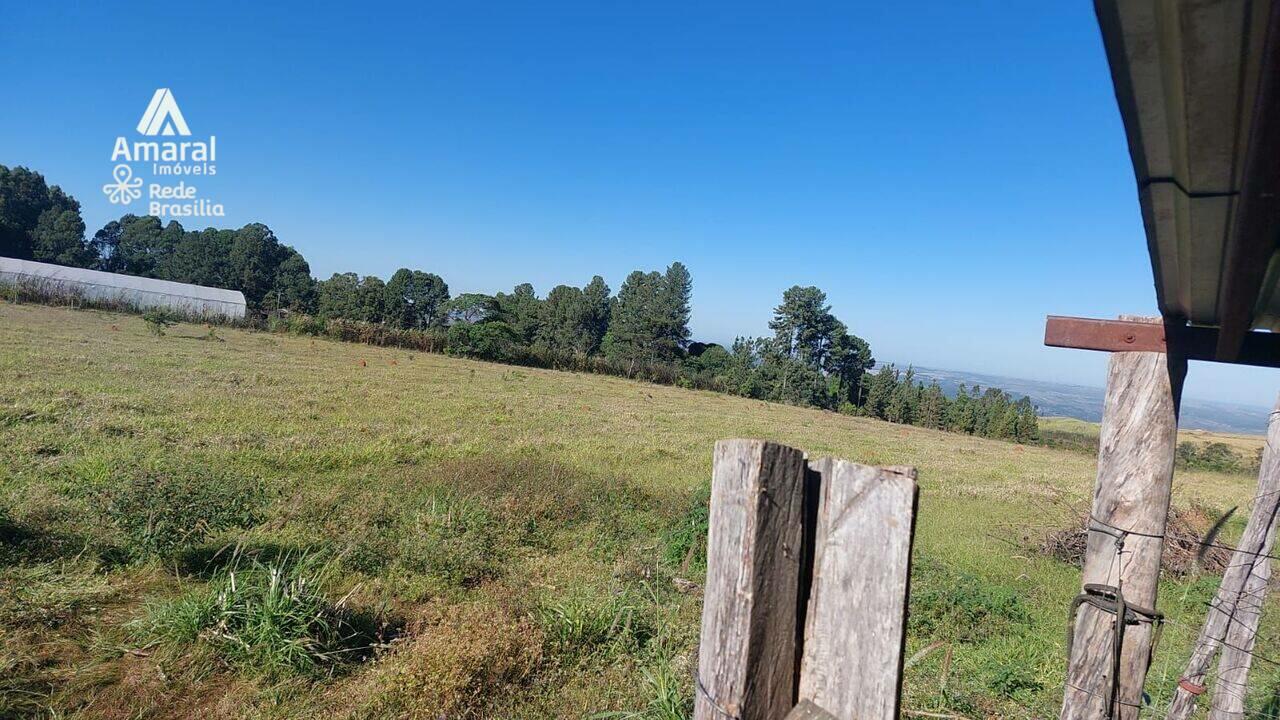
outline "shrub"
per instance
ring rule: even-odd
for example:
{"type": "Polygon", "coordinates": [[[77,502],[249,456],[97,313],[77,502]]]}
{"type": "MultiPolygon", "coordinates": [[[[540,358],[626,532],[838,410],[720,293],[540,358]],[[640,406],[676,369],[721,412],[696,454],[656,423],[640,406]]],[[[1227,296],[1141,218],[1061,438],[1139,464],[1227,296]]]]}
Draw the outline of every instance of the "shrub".
{"type": "Polygon", "coordinates": [[[513,328],[505,322],[497,321],[488,321],[476,323],[457,322],[449,328],[447,338],[447,352],[452,355],[476,358],[498,362],[512,362],[520,359],[522,354],[517,351],[517,336],[513,328]]]}
{"type": "Polygon", "coordinates": [[[166,602],[148,607],[145,617],[135,624],[135,630],[145,639],[177,648],[194,643],[205,644],[231,665],[243,671],[275,679],[290,675],[315,676],[333,673],[339,665],[368,659],[396,629],[395,625],[366,614],[356,613],[345,607],[345,599],[331,604],[320,590],[328,580],[328,566],[318,563],[312,555],[293,558],[285,557],[266,565],[256,560],[246,567],[233,566],[218,573],[209,583],[166,602]]]}
{"type": "Polygon", "coordinates": [[[143,313],[142,317],[151,333],[156,336],[164,336],[166,328],[177,323],[178,319],[176,314],[164,308],[155,308],[143,313]]]}
{"type": "Polygon", "coordinates": [[[273,315],[268,322],[268,329],[274,332],[287,332],[295,335],[314,336],[324,335],[326,328],[326,322],[322,319],[315,316],[301,313],[291,313],[286,315],[273,315]]]}
{"type": "Polygon", "coordinates": [[[330,319],[325,325],[324,335],[337,340],[381,346],[394,346],[426,352],[444,352],[446,345],[446,339],[443,331],[436,329],[402,329],[375,323],[338,319],[330,319]]]}
{"type": "Polygon", "coordinates": [[[198,467],[161,467],[151,468],[94,492],[93,497],[99,512],[124,536],[123,556],[132,560],[171,556],[178,550],[198,543],[214,532],[230,528],[246,528],[256,524],[265,493],[261,484],[253,480],[214,473],[198,467]]]}
{"type": "Polygon", "coordinates": [[[1234,450],[1228,445],[1221,442],[1197,443],[1190,441],[1182,441],[1177,444],[1175,456],[1175,460],[1178,466],[1187,469],[1229,473],[1256,474],[1261,466],[1260,453],[1252,460],[1234,450]]]}

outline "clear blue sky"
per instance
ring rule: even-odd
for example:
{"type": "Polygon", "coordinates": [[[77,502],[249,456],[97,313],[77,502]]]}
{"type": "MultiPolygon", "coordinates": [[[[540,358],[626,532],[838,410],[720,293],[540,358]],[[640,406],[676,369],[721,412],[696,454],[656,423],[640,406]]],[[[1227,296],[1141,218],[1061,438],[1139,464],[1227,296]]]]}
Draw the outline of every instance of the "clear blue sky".
{"type": "MultiPolygon", "coordinates": [[[[879,358],[928,366],[1097,385],[1104,381],[1104,355],[1041,347],[1046,313],[1101,316],[1156,310],[1130,161],[1090,3],[996,0],[973,2],[807,4],[601,3],[238,3],[197,8],[195,4],[10,2],[0,29],[6,60],[5,112],[0,113],[0,164],[30,166],[80,199],[91,232],[120,214],[99,189],[110,178],[112,141],[132,131],[156,87],[171,87],[195,136],[218,135],[218,176],[194,182],[227,206],[226,227],[262,220],[307,257],[317,277],[348,270],[387,276],[401,265],[437,272],[457,291],[498,291],[528,280],[542,294],[558,283],[583,284],[599,272],[615,290],[629,271],[685,261],[695,281],[693,329],[699,339],[726,341],[740,334],[761,334],[783,288],[810,283],[825,289],[838,316],[869,341],[879,358]]],[[[1186,394],[1268,406],[1277,388],[1277,372],[1196,364],[1186,394]]]]}

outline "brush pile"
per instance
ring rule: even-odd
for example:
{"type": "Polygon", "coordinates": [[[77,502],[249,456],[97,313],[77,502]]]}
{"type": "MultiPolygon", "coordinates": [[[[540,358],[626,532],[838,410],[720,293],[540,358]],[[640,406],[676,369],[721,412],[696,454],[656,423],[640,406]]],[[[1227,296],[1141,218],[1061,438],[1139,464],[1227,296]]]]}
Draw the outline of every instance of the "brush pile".
{"type": "MultiPolygon", "coordinates": [[[[1223,515],[1197,503],[1186,509],[1171,507],[1161,560],[1162,572],[1180,577],[1199,572],[1222,573],[1230,560],[1232,551],[1218,536],[1218,530],[1235,509],[1223,515]]],[[[1024,541],[1035,551],[1073,565],[1081,565],[1085,554],[1088,534],[1088,513],[1078,508],[1060,503],[1061,507],[1068,508],[1073,519],[1067,526],[1049,530],[1038,541],[1033,537],[1024,535],[1024,541]]]]}

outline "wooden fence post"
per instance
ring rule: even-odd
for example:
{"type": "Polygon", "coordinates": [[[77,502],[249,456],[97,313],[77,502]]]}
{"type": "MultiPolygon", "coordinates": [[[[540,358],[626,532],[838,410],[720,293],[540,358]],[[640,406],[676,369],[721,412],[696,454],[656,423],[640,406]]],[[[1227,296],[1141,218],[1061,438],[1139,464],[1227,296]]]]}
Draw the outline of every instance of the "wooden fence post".
{"type": "Polygon", "coordinates": [[[762,440],[726,440],[716,444],[708,532],[708,562],[695,693],[695,720],[897,720],[900,699],[909,573],[917,494],[914,468],[877,468],[829,458],[808,465],[802,452],[762,440]]]}
{"type": "MultiPolygon", "coordinates": [[[[1267,437],[1255,497],[1248,522],[1227,567],[1200,634],[1166,715],[1166,720],[1185,720],[1192,715],[1198,696],[1204,692],[1205,678],[1216,654],[1231,630],[1239,635],[1248,631],[1240,626],[1237,615],[1249,592],[1250,577],[1264,570],[1269,575],[1269,567],[1260,569],[1264,556],[1271,554],[1280,517],[1280,398],[1269,417],[1267,437]]],[[[1218,665],[1225,670],[1229,667],[1225,651],[1218,665]]],[[[1265,594],[1265,582],[1260,591],[1265,594]]],[[[1232,665],[1240,664],[1233,659],[1232,665]]],[[[1219,707],[1215,698],[1214,707],[1219,707]]]]}
{"type": "Polygon", "coordinates": [[[1260,558],[1249,575],[1236,607],[1219,661],[1209,720],[1243,720],[1245,713],[1245,704],[1248,688],[1248,678],[1264,602],[1271,576],[1271,562],[1269,558],[1260,558]]]}
{"type": "Polygon", "coordinates": [[[808,701],[841,720],[894,720],[898,717],[905,638],[908,584],[917,494],[915,469],[870,467],[842,460],[824,459],[812,465],[821,476],[821,497],[818,510],[812,588],[807,615],[798,699],[808,701]]]}
{"type": "Polygon", "coordinates": [[[1161,556],[1169,506],[1176,440],[1178,406],[1186,359],[1155,352],[1116,352],[1110,358],[1099,444],[1098,469],[1082,574],[1084,590],[1071,632],[1072,642],[1060,720],[1096,720],[1100,718],[1136,719],[1138,715],[1154,632],[1151,621],[1125,626],[1119,655],[1115,656],[1117,622],[1113,610],[1117,603],[1114,591],[1118,588],[1130,612],[1155,609],[1161,556]]]}
{"type": "Polygon", "coordinates": [[[798,603],[802,549],[802,522],[806,466],[802,451],[759,440],[724,440],[715,445],[708,539],[707,570],[695,694],[695,720],[779,720],[794,706],[796,651],[799,636],[798,603]]]}

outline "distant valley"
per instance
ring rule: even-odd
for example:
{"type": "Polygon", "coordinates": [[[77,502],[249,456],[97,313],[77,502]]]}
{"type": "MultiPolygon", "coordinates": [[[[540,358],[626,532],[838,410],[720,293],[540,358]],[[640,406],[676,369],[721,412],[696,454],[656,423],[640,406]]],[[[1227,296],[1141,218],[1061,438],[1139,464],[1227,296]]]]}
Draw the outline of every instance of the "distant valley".
{"type": "MultiPolygon", "coordinates": [[[[1001,388],[1015,397],[1029,396],[1042,416],[1061,416],[1096,422],[1101,420],[1104,392],[1102,388],[929,368],[915,366],[914,370],[919,380],[927,384],[936,380],[946,395],[953,397],[961,383],[971,389],[975,385],[1001,388]]],[[[1269,411],[1266,407],[1183,398],[1180,422],[1182,428],[1208,430],[1218,432],[1264,434],[1269,411]]]]}

